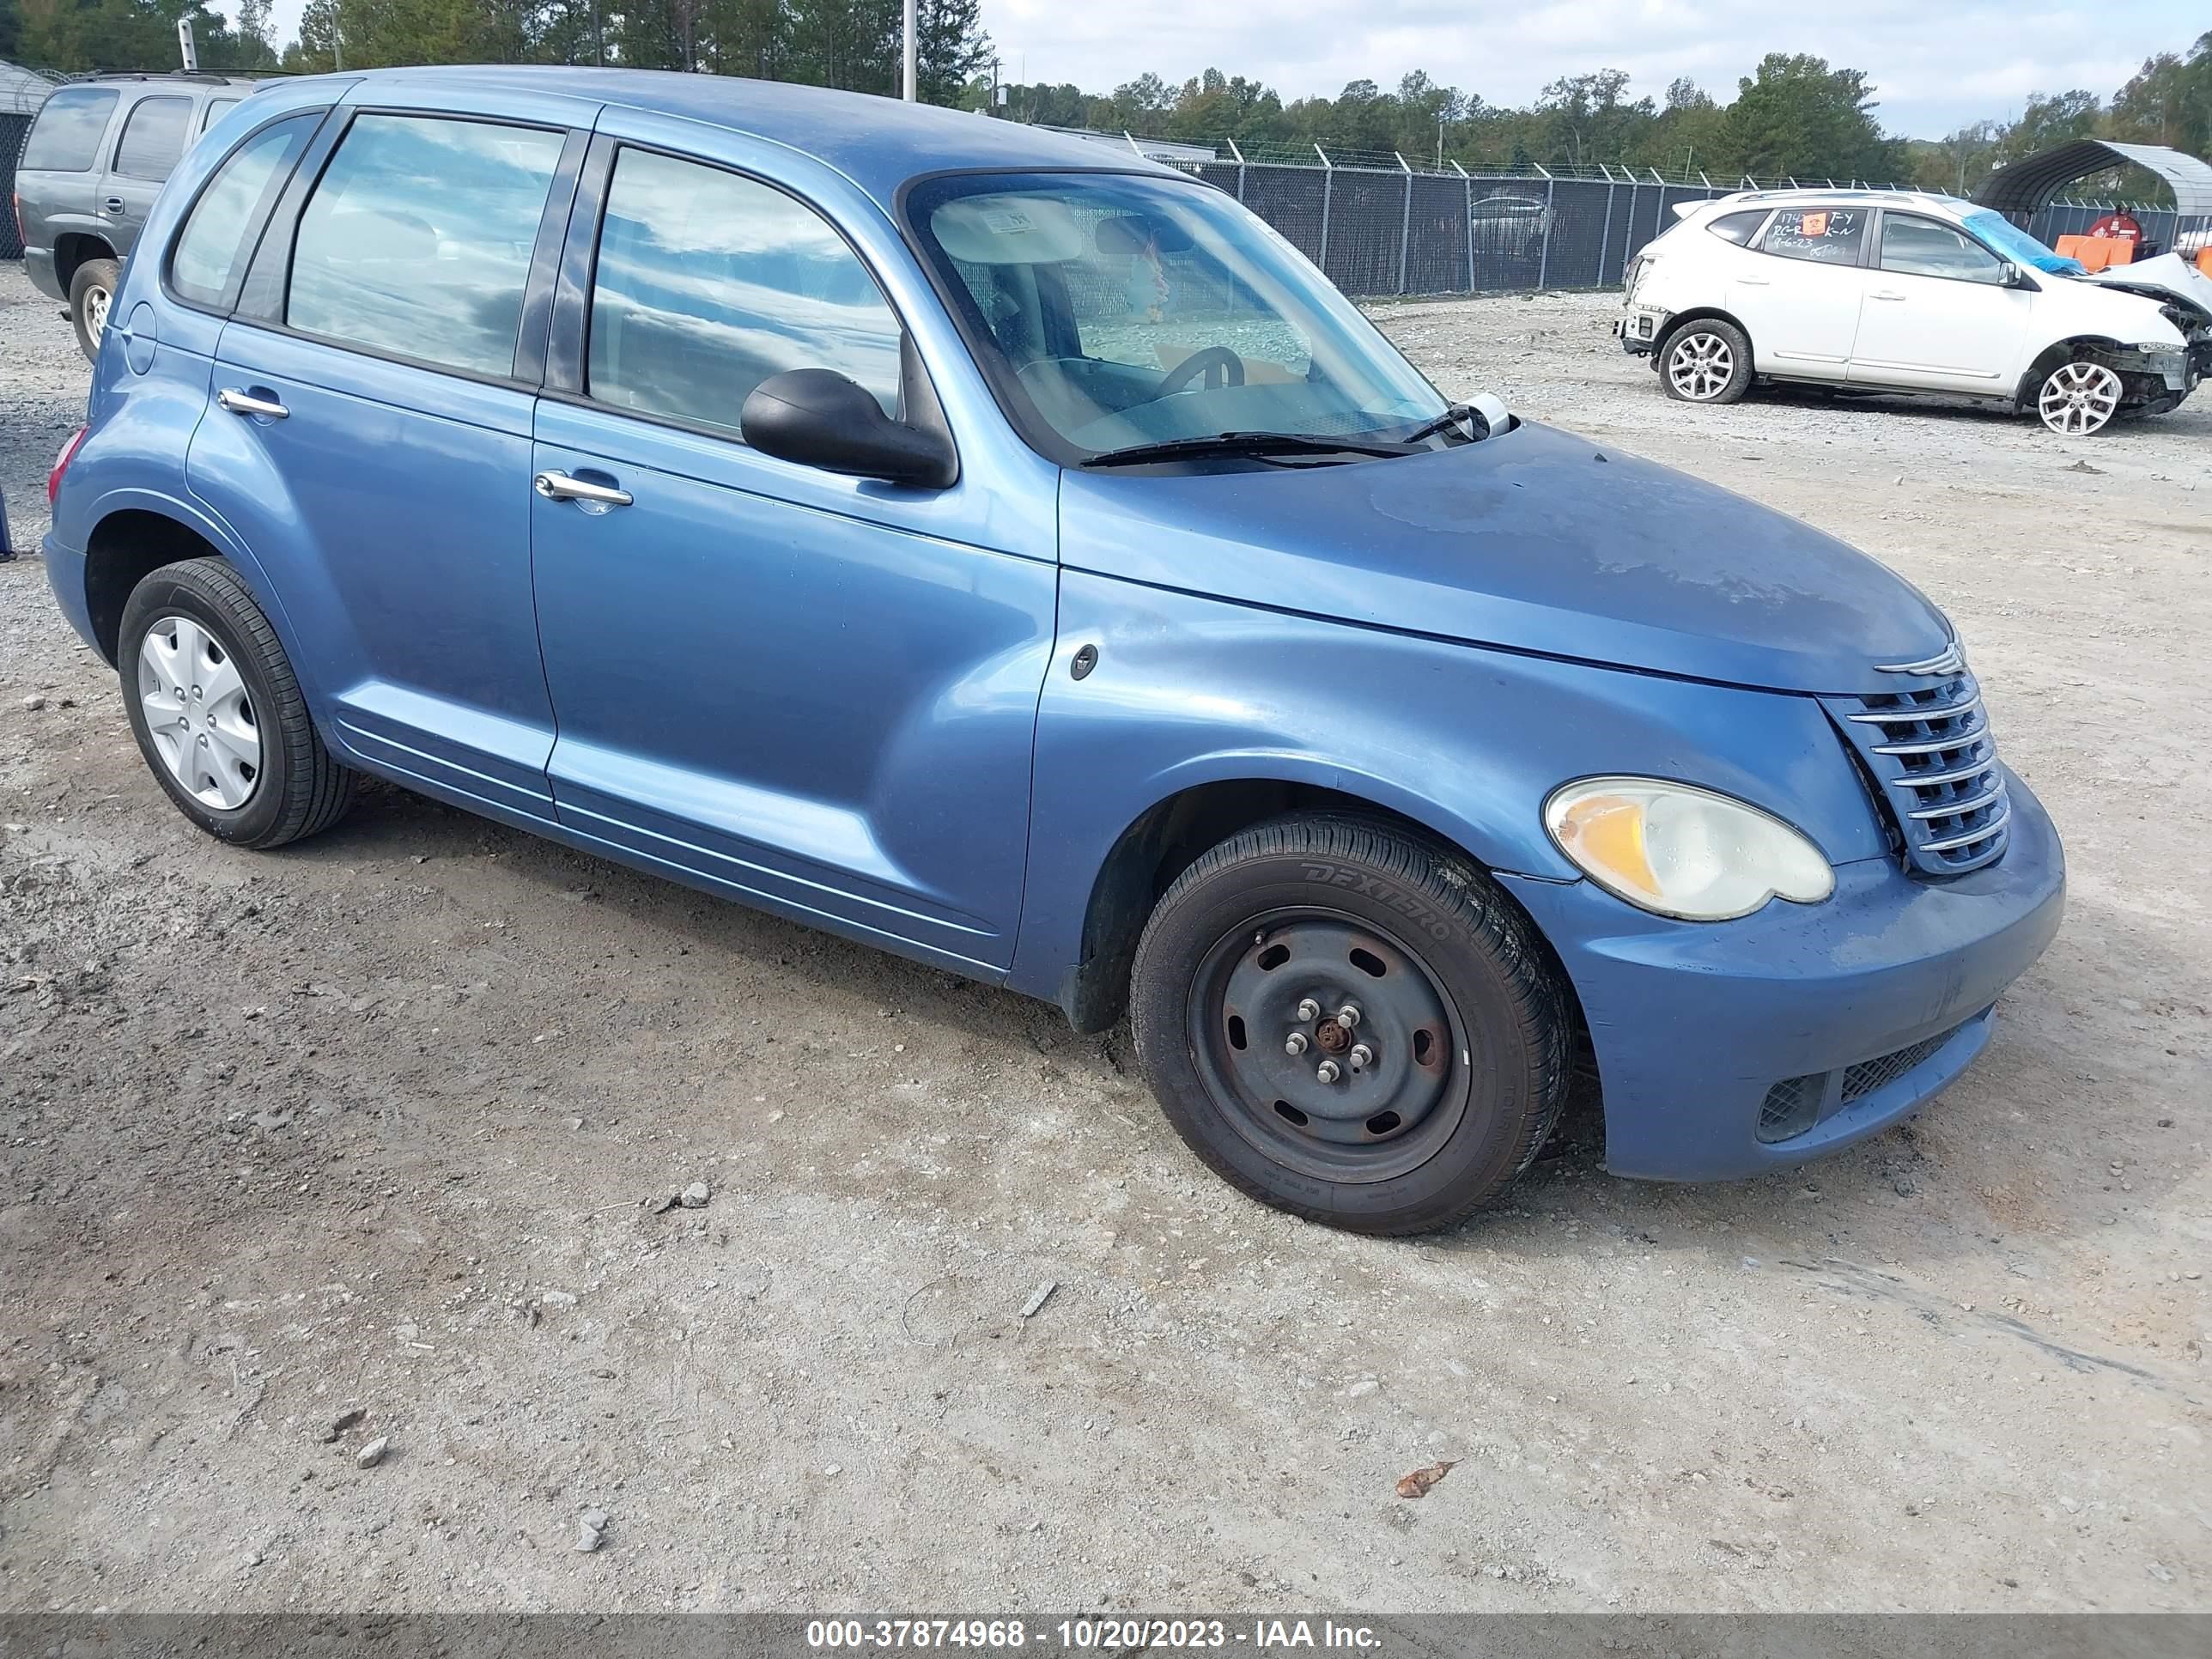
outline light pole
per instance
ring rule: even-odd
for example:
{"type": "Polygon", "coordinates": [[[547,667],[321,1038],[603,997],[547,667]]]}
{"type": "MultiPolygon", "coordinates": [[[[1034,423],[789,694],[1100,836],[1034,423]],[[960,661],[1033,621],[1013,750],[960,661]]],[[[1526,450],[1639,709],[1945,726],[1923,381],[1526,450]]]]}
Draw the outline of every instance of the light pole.
{"type": "Polygon", "coordinates": [[[916,101],[918,94],[917,0],[903,0],[903,63],[902,96],[906,101],[916,101]]]}

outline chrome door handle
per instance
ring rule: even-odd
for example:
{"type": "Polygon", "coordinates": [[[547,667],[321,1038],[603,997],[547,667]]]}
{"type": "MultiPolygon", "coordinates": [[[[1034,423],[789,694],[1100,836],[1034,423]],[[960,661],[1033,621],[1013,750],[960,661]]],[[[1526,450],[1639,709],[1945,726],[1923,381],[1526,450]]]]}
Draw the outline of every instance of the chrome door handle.
{"type": "Polygon", "coordinates": [[[617,488],[598,484],[560,472],[550,471],[537,474],[532,486],[542,497],[555,501],[572,500],[606,507],[624,507],[633,504],[632,494],[617,488]]]}
{"type": "Polygon", "coordinates": [[[1870,297],[1877,301],[1902,301],[1907,297],[1902,293],[1892,290],[1878,290],[1871,292],[1870,297]]]}
{"type": "Polygon", "coordinates": [[[289,417],[289,409],[280,403],[257,398],[238,389],[224,388],[218,392],[217,401],[222,408],[235,414],[275,419],[289,417]]]}

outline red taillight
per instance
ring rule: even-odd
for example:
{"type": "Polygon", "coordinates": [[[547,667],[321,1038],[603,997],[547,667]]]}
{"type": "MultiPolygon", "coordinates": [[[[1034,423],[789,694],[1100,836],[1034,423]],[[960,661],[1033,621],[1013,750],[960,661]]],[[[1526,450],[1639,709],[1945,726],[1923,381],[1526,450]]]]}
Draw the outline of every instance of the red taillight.
{"type": "Polygon", "coordinates": [[[47,493],[51,509],[54,503],[64,474],[75,454],[88,434],[89,428],[81,427],[73,433],[58,453],[47,480],[47,493]]]}

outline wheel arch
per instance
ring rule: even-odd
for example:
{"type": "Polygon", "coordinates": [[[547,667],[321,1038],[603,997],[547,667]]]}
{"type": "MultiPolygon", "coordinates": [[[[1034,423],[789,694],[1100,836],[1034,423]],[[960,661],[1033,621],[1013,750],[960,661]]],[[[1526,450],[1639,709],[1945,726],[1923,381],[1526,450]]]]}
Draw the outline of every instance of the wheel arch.
{"type": "Polygon", "coordinates": [[[1707,305],[1688,308],[1670,317],[1653,348],[1655,365],[1661,363],[1675,335],[1686,325],[1700,321],[1721,321],[1738,330],[1753,346],[1753,363],[1755,370],[1757,346],[1753,332],[1740,317],[1721,306],[1707,305]]]}
{"type": "Polygon", "coordinates": [[[2015,389],[2014,400],[2017,412],[2033,413],[2036,406],[2036,394],[2043,380],[2062,364],[2104,352],[2116,352],[2124,349],[2121,342],[2111,336],[2082,334],[2052,343],[2033,359],[2015,389]]]}
{"type": "MultiPolygon", "coordinates": [[[[1385,823],[1431,846],[1449,869],[1457,865],[1464,879],[1486,878],[1504,865],[1473,849],[1480,832],[1431,803],[1383,799],[1391,793],[1338,773],[1328,782],[1277,770],[1249,770],[1182,783],[1144,808],[1116,836],[1093,878],[1084,914],[1079,960],[1066,970],[1056,998],[1074,1030],[1090,1035],[1112,1027],[1126,1010],[1130,969],[1139,935],[1162,895],[1180,874],[1207,850],[1253,825],[1290,812],[1334,813],[1385,823]]],[[[1493,891],[1521,914],[1548,955],[1579,1026],[1581,1013],[1571,978],[1551,943],[1504,883],[1491,883],[1493,891]]]]}
{"type": "Polygon", "coordinates": [[[56,236],[53,248],[56,279],[64,293],[68,293],[76,271],[88,261],[102,258],[118,261],[120,257],[107,240],[90,232],[64,232],[56,236]]]}
{"type": "Polygon", "coordinates": [[[130,488],[108,494],[94,505],[85,542],[85,605],[96,645],[111,667],[118,661],[120,618],[132,589],[155,569],[178,560],[204,557],[218,558],[235,568],[270,619],[288,653],[295,650],[289,627],[256,563],[217,521],[167,495],[130,488]]]}

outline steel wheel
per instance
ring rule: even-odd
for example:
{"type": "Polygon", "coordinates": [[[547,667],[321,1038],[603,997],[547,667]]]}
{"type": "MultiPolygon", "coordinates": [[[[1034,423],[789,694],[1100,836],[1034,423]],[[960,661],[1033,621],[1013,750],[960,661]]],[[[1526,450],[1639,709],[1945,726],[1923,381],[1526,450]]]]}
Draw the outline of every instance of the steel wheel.
{"type": "Polygon", "coordinates": [[[1736,359],[1729,342],[1714,332],[1699,330],[1687,332],[1670,347],[1668,356],[1668,372],[1670,382],[1683,400],[1705,403],[1715,399],[1728,387],[1735,374],[1736,359]]]}
{"type": "Polygon", "coordinates": [[[173,613],[158,618],[143,635],[138,660],[138,694],[148,733],[173,779],[205,806],[228,811],[239,811],[252,797],[264,769],[260,728],[238,665],[209,630],[192,617],[173,613]]]}
{"type": "Polygon", "coordinates": [[[2075,361],[2059,366],[2045,381],[2039,398],[2039,413],[2045,427],[2063,435],[2087,435],[2101,430],[2117,414],[2124,388],[2118,374],[2103,364],[2075,361]]]}
{"type": "Polygon", "coordinates": [[[102,339],[112,296],[106,289],[94,286],[85,289],[83,307],[87,334],[95,348],[102,339]]]}
{"type": "Polygon", "coordinates": [[[1340,913],[1305,909],[1269,913],[1220,939],[1204,958],[1188,1005],[1191,1051],[1197,1070],[1237,1133],[1263,1154],[1315,1179],[1344,1182],[1383,1182],[1420,1166],[1451,1136],[1466,1109],[1468,1078],[1463,1031],[1449,999],[1419,953],[1377,927],[1340,913]]]}

